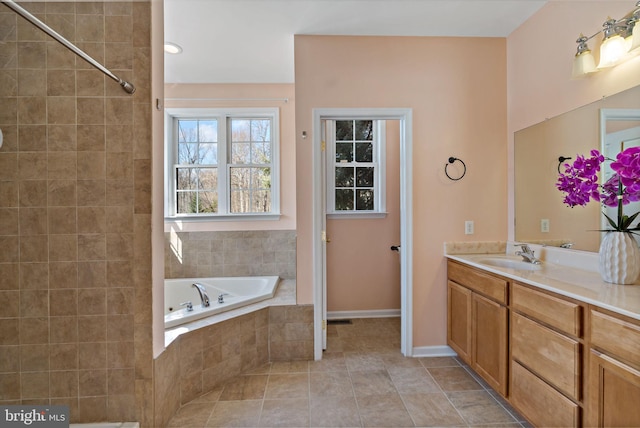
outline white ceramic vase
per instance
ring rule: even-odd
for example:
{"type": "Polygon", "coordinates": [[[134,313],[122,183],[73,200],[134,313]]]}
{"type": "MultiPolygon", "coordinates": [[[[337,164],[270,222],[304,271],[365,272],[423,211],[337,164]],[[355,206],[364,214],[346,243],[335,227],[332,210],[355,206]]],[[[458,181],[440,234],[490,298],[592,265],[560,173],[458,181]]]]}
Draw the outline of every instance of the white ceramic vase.
{"type": "Polygon", "coordinates": [[[599,271],[604,281],[616,284],[634,284],[640,275],[640,250],[632,234],[625,232],[612,231],[606,233],[602,239],[599,251],[599,271]]]}

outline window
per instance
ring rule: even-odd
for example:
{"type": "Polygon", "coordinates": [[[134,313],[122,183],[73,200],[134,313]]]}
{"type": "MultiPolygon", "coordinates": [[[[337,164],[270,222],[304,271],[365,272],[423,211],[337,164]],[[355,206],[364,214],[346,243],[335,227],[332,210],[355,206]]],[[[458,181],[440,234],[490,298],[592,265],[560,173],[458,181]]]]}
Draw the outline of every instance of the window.
{"type": "Polygon", "coordinates": [[[167,155],[167,177],[165,210],[168,217],[207,218],[231,218],[254,216],[262,218],[279,214],[278,159],[278,115],[276,109],[262,109],[254,110],[236,109],[225,111],[209,109],[167,109],[166,151],[167,155]]]}
{"type": "Polygon", "coordinates": [[[384,126],[384,121],[364,120],[335,120],[327,122],[327,162],[328,166],[327,177],[327,205],[328,213],[334,216],[344,214],[350,216],[368,214],[375,216],[385,213],[385,199],[384,126]]]}

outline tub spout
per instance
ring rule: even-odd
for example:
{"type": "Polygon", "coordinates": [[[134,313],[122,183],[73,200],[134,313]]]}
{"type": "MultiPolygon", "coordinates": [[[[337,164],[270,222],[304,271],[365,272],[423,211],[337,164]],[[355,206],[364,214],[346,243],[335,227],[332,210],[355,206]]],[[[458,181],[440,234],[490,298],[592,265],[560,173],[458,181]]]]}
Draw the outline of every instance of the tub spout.
{"type": "Polygon", "coordinates": [[[196,288],[200,296],[203,308],[204,307],[209,307],[210,305],[210,300],[205,288],[202,284],[197,283],[193,283],[192,286],[196,288]]]}

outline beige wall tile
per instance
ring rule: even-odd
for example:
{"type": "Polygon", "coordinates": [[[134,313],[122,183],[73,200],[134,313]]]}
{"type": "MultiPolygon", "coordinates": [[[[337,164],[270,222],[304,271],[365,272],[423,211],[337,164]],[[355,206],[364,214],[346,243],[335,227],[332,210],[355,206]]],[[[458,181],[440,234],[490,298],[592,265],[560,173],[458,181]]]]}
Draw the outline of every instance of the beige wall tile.
{"type": "MultiPolygon", "coordinates": [[[[74,69],[76,64],[76,55],[71,52],[66,48],[57,42],[52,41],[46,43],[46,53],[47,51],[46,63],[48,69],[74,69]]],[[[78,58],[78,62],[83,61],[78,58]]]]}
{"type": "Polygon", "coordinates": [[[104,125],[78,125],[77,129],[78,131],[78,151],[105,151],[105,129],[104,125]]]}
{"type": "Polygon", "coordinates": [[[104,234],[82,234],[78,236],[78,260],[83,261],[98,260],[105,259],[106,253],[106,238],[104,234]]]}
{"type": "Polygon", "coordinates": [[[92,180],[82,179],[77,181],[77,190],[78,206],[95,206],[104,205],[106,192],[105,187],[105,179],[98,179],[92,180]]]}
{"type": "Polygon", "coordinates": [[[15,153],[0,153],[0,180],[15,180],[18,175],[18,155],[15,153]]]}
{"type": "Polygon", "coordinates": [[[95,370],[79,370],[79,393],[80,397],[99,396],[107,394],[107,370],[105,369],[101,370],[97,369],[95,370]]]}
{"type": "Polygon", "coordinates": [[[0,208],[0,235],[19,235],[19,219],[18,215],[19,213],[18,208],[0,208]]]}
{"type": "MultiPolygon", "coordinates": [[[[46,65],[46,46],[44,42],[22,41],[17,44],[18,50],[18,67],[25,69],[44,69],[46,65]]],[[[39,34],[39,30],[36,29],[35,34],[38,34],[38,40],[39,39],[43,40],[43,34],[39,34]]],[[[28,27],[19,27],[22,28],[30,28],[28,27]]]]}
{"type": "Polygon", "coordinates": [[[19,249],[20,249],[19,240],[17,236],[0,236],[0,263],[9,263],[18,261],[19,249]]]}
{"type": "Polygon", "coordinates": [[[92,97],[94,98],[78,98],[77,105],[78,109],[77,114],[77,120],[78,124],[87,124],[100,125],[104,124],[105,105],[104,98],[92,97]]]}
{"type": "Polygon", "coordinates": [[[48,159],[48,179],[75,179],[77,176],[77,167],[76,167],[78,160],[76,152],[50,152],[48,159]]]}
{"type": "Polygon", "coordinates": [[[56,289],[76,289],[78,284],[77,277],[78,279],[78,264],[74,261],[69,262],[53,262],[49,263],[49,288],[53,291],[56,289]]]}
{"type": "Polygon", "coordinates": [[[0,290],[17,290],[19,287],[19,267],[18,263],[0,263],[0,290]]]}
{"type": "MultiPolygon", "coordinates": [[[[76,72],[72,70],[47,70],[46,75],[46,86],[47,84],[46,93],[50,96],[74,96],[76,91],[76,72]]],[[[74,108],[75,110],[75,103],[74,108]]]]}
{"type": "Polygon", "coordinates": [[[54,125],[50,124],[47,126],[48,138],[48,149],[51,151],[75,151],[77,147],[77,134],[75,125],[54,125]]]}
{"type": "Polygon", "coordinates": [[[20,199],[19,203],[21,207],[46,207],[47,201],[47,184],[46,180],[23,180],[19,182],[20,199]]]}
{"type": "Polygon", "coordinates": [[[55,316],[49,318],[51,328],[50,339],[50,343],[73,343],[78,341],[78,318],[75,316],[55,316]]]}
{"type": "Polygon", "coordinates": [[[49,261],[76,261],[78,258],[78,250],[79,244],[77,235],[73,234],[68,234],[66,235],[49,235],[49,261]]]}
{"type": "Polygon", "coordinates": [[[78,283],[84,288],[93,288],[104,287],[108,284],[106,278],[107,272],[107,262],[103,261],[86,261],[78,263],[78,283]]]}
{"type": "MultiPolygon", "coordinates": [[[[19,195],[18,189],[19,187],[17,182],[0,181],[0,206],[5,207],[14,207],[18,206],[18,200],[19,202],[18,193],[19,195]]],[[[1,160],[1,153],[0,158],[1,160]]]]}
{"type": "Polygon", "coordinates": [[[72,371],[52,371],[50,375],[50,382],[51,388],[50,393],[51,397],[78,397],[78,372],[74,370],[72,371]]]}
{"type": "Polygon", "coordinates": [[[56,344],[52,343],[49,348],[50,350],[50,366],[51,370],[78,370],[78,343],[66,343],[56,344]]]}
{"type": "Polygon", "coordinates": [[[56,180],[49,180],[47,192],[48,198],[47,198],[49,206],[77,206],[77,192],[76,181],[74,180],[54,179],[56,180]]]}
{"type": "Polygon", "coordinates": [[[78,96],[104,96],[105,92],[105,78],[104,74],[97,70],[78,70],[76,73],[77,77],[76,82],[76,89],[78,96]]]}
{"type": "Polygon", "coordinates": [[[18,78],[17,71],[15,70],[2,69],[0,72],[0,96],[3,97],[18,96],[18,78]]]}
{"type": "Polygon", "coordinates": [[[76,289],[55,289],[49,291],[50,313],[51,316],[73,316],[77,315],[78,299],[78,293],[76,289]]]}
{"type": "Polygon", "coordinates": [[[78,233],[89,234],[97,234],[106,232],[106,216],[105,207],[101,206],[97,206],[93,207],[77,207],[78,233]]]}
{"type": "Polygon", "coordinates": [[[76,19],[76,40],[83,42],[100,42],[104,41],[104,24],[103,17],[98,15],[78,15],[76,19]]]}
{"type": "Polygon", "coordinates": [[[79,420],[85,422],[98,422],[107,420],[107,396],[91,397],[83,397],[81,393],[79,400],[79,420]]]}
{"type": "Polygon", "coordinates": [[[20,178],[24,180],[39,180],[47,176],[47,154],[39,152],[24,152],[19,154],[18,161],[18,170],[20,178]]]}
{"type": "Polygon", "coordinates": [[[24,152],[35,151],[43,151],[47,150],[47,127],[44,125],[22,125],[19,127],[20,137],[20,143],[19,150],[24,152]]]}
{"type": "Polygon", "coordinates": [[[78,315],[99,315],[106,314],[106,289],[96,288],[84,289],[82,288],[78,290],[78,315]]]}
{"type": "Polygon", "coordinates": [[[44,262],[48,261],[48,248],[49,240],[46,235],[40,235],[36,236],[25,236],[20,238],[20,260],[24,262],[44,262]]]}
{"type": "Polygon", "coordinates": [[[20,317],[44,317],[48,316],[49,308],[49,295],[48,291],[42,290],[20,290],[20,317]]]}
{"type": "Polygon", "coordinates": [[[94,315],[90,316],[78,316],[78,341],[82,343],[93,342],[106,341],[107,323],[106,315],[94,315]]]}
{"type": "Polygon", "coordinates": [[[44,372],[22,372],[20,377],[21,383],[21,392],[22,398],[33,399],[49,398],[49,371],[44,372]]]}

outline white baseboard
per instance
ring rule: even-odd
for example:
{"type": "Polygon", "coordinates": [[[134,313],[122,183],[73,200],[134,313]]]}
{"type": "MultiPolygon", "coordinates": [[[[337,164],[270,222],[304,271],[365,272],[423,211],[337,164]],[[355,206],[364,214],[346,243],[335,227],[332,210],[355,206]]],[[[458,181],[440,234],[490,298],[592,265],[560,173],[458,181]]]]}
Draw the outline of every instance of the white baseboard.
{"type": "Polygon", "coordinates": [[[374,310],[352,311],[335,311],[327,312],[327,320],[343,319],[364,318],[379,318],[396,317],[400,317],[401,313],[400,309],[388,309],[384,310],[374,310]]]}
{"type": "Polygon", "coordinates": [[[448,346],[444,345],[445,346],[433,346],[413,347],[413,357],[453,357],[458,355],[453,349],[448,346]]]}

